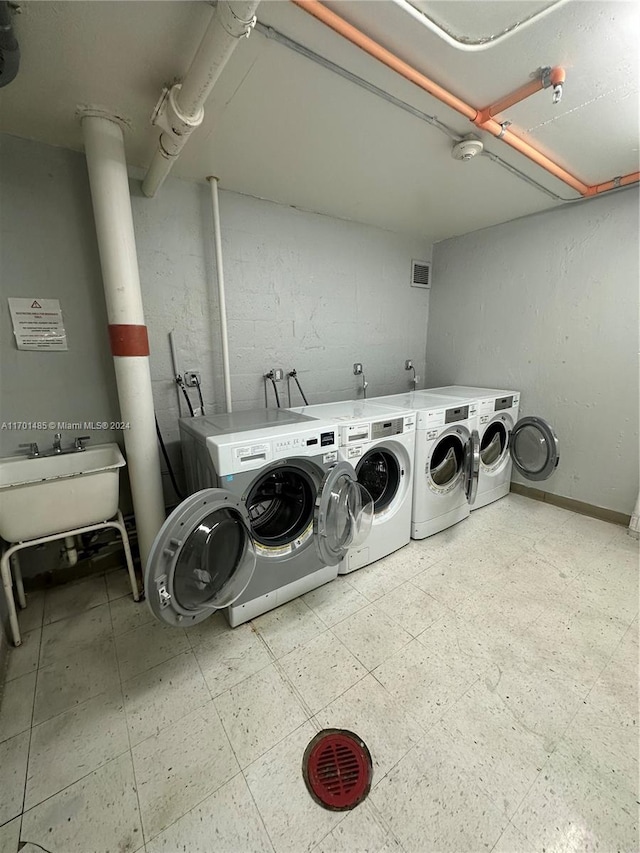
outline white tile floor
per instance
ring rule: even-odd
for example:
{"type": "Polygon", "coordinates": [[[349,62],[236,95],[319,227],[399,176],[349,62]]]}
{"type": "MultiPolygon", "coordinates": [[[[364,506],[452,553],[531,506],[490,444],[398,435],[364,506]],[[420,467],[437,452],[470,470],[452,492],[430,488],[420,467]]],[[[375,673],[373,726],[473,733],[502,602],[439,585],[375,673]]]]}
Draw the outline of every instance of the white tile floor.
{"type": "Polygon", "coordinates": [[[25,645],[11,653],[0,717],[0,853],[50,851],[54,853],[250,853],[254,851],[406,853],[492,851],[499,853],[637,851],[638,546],[622,529],[512,495],[445,533],[407,546],[403,551],[231,631],[219,615],[189,632],[162,627],[128,597],[125,572],[87,580],[30,598],[21,617],[25,645]],[[309,798],[300,775],[303,749],[318,729],[336,726],[355,730],[368,742],[375,764],[370,797],[353,812],[335,813],[321,809],[309,798]]]}

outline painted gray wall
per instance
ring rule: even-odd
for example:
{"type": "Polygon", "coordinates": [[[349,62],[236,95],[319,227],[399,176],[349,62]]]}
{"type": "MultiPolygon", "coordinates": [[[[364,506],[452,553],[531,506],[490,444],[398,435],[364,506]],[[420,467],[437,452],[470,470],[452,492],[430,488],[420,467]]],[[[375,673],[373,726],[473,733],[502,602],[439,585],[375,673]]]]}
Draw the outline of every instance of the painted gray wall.
{"type": "MultiPolygon", "coordinates": [[[[403,360],[413,358],[419,374],[424,377],[428,292],[409,287],[411,258],[430,259],[430,247],[412,238],[228,192],[220,192],[234,407],[264,407],[263,374],[269,367],[296,368],[310,403],[349,398],[359,394],[359,380],[351,374],[353,361],[363,361],[371,396],[409,388],[403,360]]],[[[85,160],[84,155],[5,135],[0,137],[0,245],[2,272],[0,296],[0,421],[52,421],[118,420],[118,408],[85,160]],[[67,353],[20,352],[16,349],[7,304],[9,295],[60,298],[70,346],[67,353]]],[[[151,367],[157,413],[174,461],[180,466],[177,424],[178,398],[172,377],[168,333],[175,330],[181,370],[196,369],[202,372],[205,401],[211,410],[224,410],[210,199],[208,186],[170,178],[154,201],[142,197],[138,180],[130,182],[145,314],[151,342],[151,367]]],[[[0,431],[0,455],[11,455],[19,442],[34,440],[50,447],[53,431],[0,431]]],[[[93,432],[94,444],[119,436],[93,432]]],[[[169,504],[176,500],[165,475],[165,493],[169,504]]]]}
{"type": "Polygon", "coordinates": [[[538,485],[547,491],[627,514],[632,511],[638,491],[638,368],[639,194],[634,189],[516,221],[439,243],[435,246],[427,351],[427,379],[430,386],[452,383],[521,390],[521,413],[539,415],[551,421],[560,439],[561,464],[551,479],[538,485]]]}

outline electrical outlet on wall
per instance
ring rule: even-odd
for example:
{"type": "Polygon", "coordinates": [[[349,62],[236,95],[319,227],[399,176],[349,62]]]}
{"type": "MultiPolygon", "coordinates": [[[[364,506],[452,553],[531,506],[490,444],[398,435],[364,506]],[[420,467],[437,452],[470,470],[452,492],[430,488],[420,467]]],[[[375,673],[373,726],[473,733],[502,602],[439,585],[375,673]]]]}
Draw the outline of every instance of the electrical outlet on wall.
{"type": "Polygon", "coordinates": [[[362,363],[354,363],[353,366],[353,371],[354,375],[361,375],[363,371],[362,363]]]}
{"type": "Polygon", "coordinates": [[[187,387],[197,387],[201,384],[201,380],[200,373],[196,371],[189,371],[184,373],[184,382],[187,387]]]}
{"type": "Polygon", "coordinates": [[[412,370],[413,368],[413,363],[411,359],[407,359],[405,362],[405,370],[412,370]]]}

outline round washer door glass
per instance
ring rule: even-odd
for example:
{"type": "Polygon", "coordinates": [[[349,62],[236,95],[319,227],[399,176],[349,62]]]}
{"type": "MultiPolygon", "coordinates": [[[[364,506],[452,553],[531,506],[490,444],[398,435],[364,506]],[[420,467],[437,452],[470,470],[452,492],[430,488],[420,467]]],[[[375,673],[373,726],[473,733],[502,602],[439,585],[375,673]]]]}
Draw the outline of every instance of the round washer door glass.
{"type": "Polygon", "coordinates": [[[314,519],[314,538],[319,556],[326,565],[336,565],[346,554],[350,547],[359,545],[367,538],[372,525],[374,513],[374,503],[371,496],[363,485],[358,482],[356,470],[348,463],[340,462],[332,467],[326,474],[316,500],[314,519]]]}
{"type": "Polygon", "coordinates": [[[379,514],[390,505],[398,491],[401,475],[401,469],[397,457],[387,449],[376,449],[368,451],[357,465],[356,470],[359,483],[368,491],[374,502],[374,511],[379,514]]]}
{"type": "Polygon", "coordinates": [[[547,479],[559,464],[559,450],[557,437],[551,426],[541,418],[535,417],[526,417],[518,421],[511,434],[510,453],[515,467],[525,478],[536,481],[547,479]]]}
{"type": "Polygon", "coordinates": [[[148,603],[156,618],[173,625],[185,627],[200,622],[216,610],[227,607],[240,596],[248,584],[255,570],[256,556],[245,510],[239,500],[223,490],[209,489],[192,495],[176,508],[163,525],[152,547],[145,571],[145,590],[148,603]]]}

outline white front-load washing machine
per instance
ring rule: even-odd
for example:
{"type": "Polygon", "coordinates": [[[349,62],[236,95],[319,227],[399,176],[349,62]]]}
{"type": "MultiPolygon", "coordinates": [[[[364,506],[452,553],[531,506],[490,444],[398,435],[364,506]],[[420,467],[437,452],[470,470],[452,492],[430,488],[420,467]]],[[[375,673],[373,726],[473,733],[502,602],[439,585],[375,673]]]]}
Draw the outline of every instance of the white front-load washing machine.
{"type": "Polygon", "coordinates": [[[354,465],[360,483],[374,500],[374,516],[371,530],[365,542],[350,549],[338,567],[338,574],[346,574],[381,559],[406,545],[410,541],[416,417],[413,410],[358,400],[312,405],[293,409],[294,412],[338,423],[339,458],[354,465]]]}
{"type": "Polygon", "coordinates": [[[180,420],[180,433],[190,496],[171,513],[154,541],[145,569],[145,592],[151,610],[158,619],[183,628],[199,623],[216,610],[224,609],[230,625],[234,627],[336,578],[338,564],[352,545],[367,537],[373,518],[373,501],[358,481],[354,466],[338,460],[338,424],[305,417],[285,410],[258,410],[180,420]]]}
{"type": "Polygon", "coordinates": [[[427,390],[429,393],[462,399],[474,398],[478,405],[478,427],[480,442],[480,467],[477,494],[471,509],[475,510],[501,498],[510,492],[512,464],[522,476],[533,481],[546,480],[555,470],[559,462],[558,439],[551,425],[542,418],[533,416],[518,418],[520,392],[499,389],[477,388],[469,386],[446,386],[427,390]]]}
{"type": "Polygon", "coordinates": [[[411,535],[413,539],[422,539],[435,534],[467,518],[477,490],[479,469],[479,438],[477,428],[477,406],[476,401],[431,394],[427,391],[417,391],[404,394],[373,398],[370,402],[409,408],[416,412],[415,466],[413,492],[411,535]]]}

